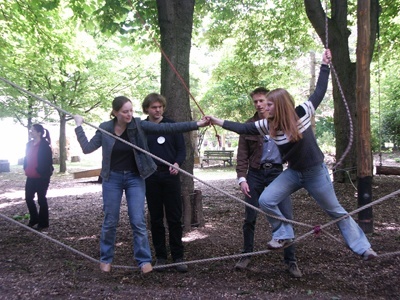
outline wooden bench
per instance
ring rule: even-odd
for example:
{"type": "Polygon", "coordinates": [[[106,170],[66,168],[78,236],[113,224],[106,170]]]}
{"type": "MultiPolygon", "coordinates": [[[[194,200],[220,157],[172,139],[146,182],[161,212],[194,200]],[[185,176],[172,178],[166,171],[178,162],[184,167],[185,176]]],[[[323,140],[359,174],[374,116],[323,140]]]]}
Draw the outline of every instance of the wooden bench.
{"type": "MultiPolygon", "coordinates": [[[[202,161],[207,163],[208,165],[210,161],[223,161],[224,167],[227,162],[231,166],[233,165],[232,161],[233,159],[234,151],[232,150],[205,150],[204,153],[202,161]]],[[[200,165],[203,167],[203,164],[200,165]]]]}
{"type": "Polygon", "coordinates": [[[73,178],[76,179],[92,177],[98,177],[98,180],[97,180],[100,184],[102,181],[102,179],[100,175],[101,171],[101,167],[100,169],[95,169],[82,171],[74,172],[73,174],[73,178]]]}

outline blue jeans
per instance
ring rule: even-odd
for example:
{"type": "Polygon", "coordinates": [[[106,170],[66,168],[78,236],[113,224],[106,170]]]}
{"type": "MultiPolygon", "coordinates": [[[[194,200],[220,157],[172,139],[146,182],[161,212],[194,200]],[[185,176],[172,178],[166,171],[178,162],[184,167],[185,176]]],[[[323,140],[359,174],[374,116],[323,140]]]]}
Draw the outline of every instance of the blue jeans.
{"type": "MultiPolygon", "coordinates": [[[[322,164],[300,171],[296,171],[288,168],[271,183],[263,192],[259,200],[260,208],[267,213],[282,217],[284,217],[277,205],[285,198],[301,188],[305,188],[316,201],[319,205],[332,219],[336,219],[348,213],[339,203],[334,190],[326,164],[322,164]]],[[[354,252],[361,255],[371,247],[371,246],[364,233],[351,216],[350,216],[336,223],[348,247],[354,252]]],[[[268,219],[273,229],[273,239],[283,239],[294,238],[294,232],[291,224],[269,217],[268,219]]]]}
{"type": "MultiPolygon", "coordinates": [[[[282,168],[274,167],[270,169],[257,169],[249,168],[246,178],[250,191],[251,198],[245,196],[245,202],[257,207],[259,206],[258,200],[264,189],[271,184],[275,178],[282,173],[282,168]]],[[[243,253],[253,252],[254,246],[254,238],[256,221],[258,212],[251,207],[245,206],[245,219],[243,225],[243,230],[244,246],[243,253]]],[[[286,197],[278,206],[283,215],[288,219],[292,219],[293,217],[292,206],[290,197],[286,197]]],[[[284,249],[284,261],[287,263],[292,262],[296,262],[295,251],[295,246],[292,245],[284,249]]]]}
{"type": "Polygon", "coordinates": [[[102,182],[104,219],[101,232],[100,241],[100,262],[111,263],[113,259],[114,255],[117,225],[119,221],[121,201],[124,190],[126,198],[130,223],[133,233],[133,245],[134,257],[138,265],[141,266],[145,263],[150,263],[152,259],[147,230],[146,226],[144,204],[145,204],[145,183],[144,179],[134,172],[122,171],[111,171],[109,179],[102,182]]]}

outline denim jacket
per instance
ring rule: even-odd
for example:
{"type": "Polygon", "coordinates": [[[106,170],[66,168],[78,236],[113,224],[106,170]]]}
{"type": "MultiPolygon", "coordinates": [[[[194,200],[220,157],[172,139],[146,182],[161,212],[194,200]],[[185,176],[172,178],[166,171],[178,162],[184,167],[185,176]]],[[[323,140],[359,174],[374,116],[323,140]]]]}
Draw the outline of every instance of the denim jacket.
{"type": "MultiPolygon", "coordinates": [[[[131,122],[127,125],[127,130],[129,142],[134,145],[149,152],[146,133],[160,133],[165,134],[191,131],[198,129],[197,122],[189,122],[167,123],[156,124],[156,123],[144,121],[139,118],[133,118],[131,122]]],[[[81,125],[75,129],[78,141],[84,154],[90,153],[102,146],[102,168],[100,176],[101,176],[103,180],[108,180],[111,168],[111,155],[116,139],[109,135],[104,133],[100,130],[97,130],[95,134],[89,142],[81,125]]],[[[140,176],[145,179],[155,172],[156,168],[156,165],[151,157],[139,150],[133,149],[137,166],[140,176]]],[[[108,132],[114,135],[114,125],[115,119],[100,124],[99,128],[108,132]]]]}

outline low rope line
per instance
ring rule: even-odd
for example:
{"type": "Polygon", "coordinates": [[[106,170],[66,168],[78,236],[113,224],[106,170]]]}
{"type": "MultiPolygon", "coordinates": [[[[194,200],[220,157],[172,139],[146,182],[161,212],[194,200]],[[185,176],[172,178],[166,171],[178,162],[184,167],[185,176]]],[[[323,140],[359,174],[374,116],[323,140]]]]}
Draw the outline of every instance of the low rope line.
{"type": "MultiPolygon", "coordinates": [[[[278,216],[269,214],[260,209],[233,195],[200,179],[186,171],[180,168],[175,166],[168,162],[145,150],[137,146],[132,144],[121,138],[109,132],[90,123],[84,121],[84,123],[124,143],[132,147],[137,150],[142,152],[163,163],[169,166],[178,170],[184,174],[192,178],[197,180],[207,186],[218,191],[227,196],[269,217],[288,223],[301,226],[310,228],[314,228],[314,226],[304,223],[279,217],[278,216]]],[[[63,112],[68,115],[73,116],[70,112],[65,111],[52,103],[32,93],[5,79],[0,77],[0,79],[17,89],[24,92],[33,97],[48,104],[54,108],[63,112]]],[[[328,232],[324,231],[327,235],[338,242],[342,242],[328,232]]],[[[323,227],[320,228],[323,229],[323,227]]]]}
{"type": "Polygon", "coordinates": [[[67,249],[68,250],[85,258],[92,262],[99,263],[100,263],[100,261],[93,258],[84,253],[73,248],[60,242],[60,241],[54,239],[34,229],[15,220],[0,213],[0,217],[26,229],[56,244],[67,249]]]}
{"type": "MultiPolygon", "coordinates": [[[[270,249],[253,252],[230,255],[197,260],[188,261],[177,263],[168,264],[161,266],[156,266],[152,268],[156,269],[161,268],[165,268],[182,265],[183,264],[191,264],[214,261],[220,260],[224,260],[242,257],[247,256],[252,256],[261,254],[265,254],[274,251],[281,250],[311,235],[320,233],[322,229],[334,224],[342,219],[347,217],[364,209],[384,201],[400,193],[400,190],[399,190],[383,197],[369,204],[359,208],[348,214],[347,215],[321,226],[315,226],[312,230],[293,240],[293,242],[279,249],[271,250],[270,249]]],[[[54,239],[50,237],[8,217],[0,213],[0,217],[31,231],[48,240],[58,245],[67,249],[76,254],[80,255],[85,258],[92,262],[99,263],[100,261],[93,258],[80,251],[77,250],[54,239]]],[[[400,250],[395,252],[387,253],[379,255],[377,256],[381,258],[397,255],[400,255],[400,250]]],[[[139,269],[139,267],[118,265],[113,265],[112,268],[131,269],[139,269]]]]}
{"type": "Polygon", "coordinates": [[[380,203],[389,199],[399,194],[400,194],[400,189],[380,198],[370,203],[358,208],[347,214],[339,218],[333,220],[321,226],[321,230],[322,229],[338,222],[344,219],[361,211],[380,203]]]}
{"type": "MultiPolygon", "coordinates": [[[[186,171],[175,166],[164,160],[141,148],[126,141],[121,138],[110,133],[98,127],[86,122],[83,122],[86,124],[109,135],[158,160],[180,171],[186,175],[195,179],[209,187],[219,191],[225,195],[238,201],[262,213],[263,214],[281,221],[306,227],[313,229],[295,240],[293,241],[299,241],[312,234],[319,234],[321,230],[342,220],[356,213],[388,199],[400,193],[400,190],[396,191],[377,200],[361,207],[339,218],[327,223],[324,225],[320,225],[314,226],[296,221],[278,217],[277,216],[268,214],[258,208],[247,203],[243,200],[226,192],[219,188],[205,182],[186,171]]],[[[57,244],[66,248],[84,257],[93,262],[100,262],[89,256],[58,241],[43,234],[0,213],[0,216],[25,228],[34,232],[39,235],[52,241],[57,244]]],[[[62,112],[68,115],[72,116],[72,114],[60,108],[48,101],[39,97],[32,93],[5,79],[0,77],[1,80],[41,101],[42,101],[62,112]]],[[[209,259],[193,261],[193,263],[205,261],[209,261],[218,260],[218,258],[209,258],[209,259]]],[[[244,254],[228,255],[226,259],[244,256],[244,254]]],[[[127,266],[120,266],[116,265],[117,268],[127,268],[134,269],[139,267],[127,266]]],[[[269,252],[272,250],[263,250],[265,251],[253,252],[255,255],[269,252]]],[[[165,265],[162,267],[171,266],[177,266],[185,263],[177,263],[173,264],[165,265]]],[[[338,241],[335,237],[324,231],[326,233],[332,238],[338,241]]],[[[396,254],[398,252],[393,252],[391,255],[396,254]]]]}

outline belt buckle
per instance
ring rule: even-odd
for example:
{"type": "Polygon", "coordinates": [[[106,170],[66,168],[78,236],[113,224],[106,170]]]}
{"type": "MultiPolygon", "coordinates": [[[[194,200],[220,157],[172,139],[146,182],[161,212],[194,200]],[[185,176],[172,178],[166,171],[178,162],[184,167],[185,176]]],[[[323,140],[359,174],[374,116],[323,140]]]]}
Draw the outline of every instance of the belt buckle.
{"type": "Polygon", "coordinates": [[[273,167],[273,164],[271,163],[264,163],[262,166],[263,169],[269,169],[273,167]]]}

